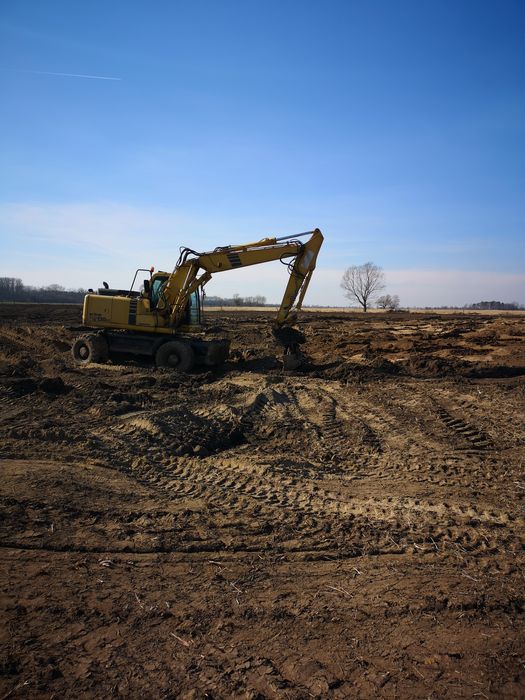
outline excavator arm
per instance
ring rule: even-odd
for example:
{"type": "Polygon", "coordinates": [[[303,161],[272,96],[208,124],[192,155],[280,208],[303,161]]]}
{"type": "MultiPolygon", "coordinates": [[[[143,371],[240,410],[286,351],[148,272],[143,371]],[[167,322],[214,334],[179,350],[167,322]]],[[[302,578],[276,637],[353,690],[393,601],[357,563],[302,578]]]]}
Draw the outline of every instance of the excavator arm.
{"type": "Polygon", "coordinates": [[[175,328],[182,322],[190,295],[209,281],[213,274],[278,260],[287,263],[290,275],[278,313],[275,324],[277,329],[290,325],[295,321],[296,311],[300,309],[313,272],[315,268],[317,256],[323,241],[323,235],[319,229],[296,235],[279,238],[267,238],[248,244],[220,247],[210,252],[200,253],[183,247],[178,263],[161,290],[161,301],[157,310],[168,318],[169,325],[175,328]],[[310,236],[304,243],[299,239],[305,236],[310,236]]]}

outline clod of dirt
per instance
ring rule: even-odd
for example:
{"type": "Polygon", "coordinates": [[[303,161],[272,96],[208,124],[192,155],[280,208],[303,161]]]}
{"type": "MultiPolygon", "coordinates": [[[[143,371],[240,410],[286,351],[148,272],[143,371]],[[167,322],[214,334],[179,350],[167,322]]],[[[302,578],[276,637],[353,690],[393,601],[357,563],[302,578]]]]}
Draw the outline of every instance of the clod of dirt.
{"type": "Polygon", "coordinates": [[[426,355],[414,354],[407,360],[401,363],[408,374],[415,377],[454,377],[477,378],[502,378],[519,376],[525,374],[525,366],[515,366],[474,363],[461,360],[438,357],[433,357],[426,355]]]}
{"type": "Polygon", "coordinates": [[[406,370],[410,375],[418,377],[436,377],[464,375],[467,363],[424,355],[414,354],[402,363],[406,370]]]}
{"type": "Polygon", "coordinates": [[[10,655],[0,660],[0,676],[4,676],[15,675],[19,674],[20,670],[20,665],[18,661],[10,655]]]}
{"type": "Polygon", "coordinates": [[[52,343],[53,347],[62,353],[69,352],[71,348],[71,345],[65,342],[58,340],[53,340],[52,343]]]}
{"type": "Polygon", "coordinates": [[[525,375],[525,366],[492,365],[487,366],[480,363],[475,363],[469,367],[469,373],[464,375],[474,378],[510,378],[525,375]]]}
{"type": "Polygon", "coordinates": [[[121,455],[130,454],[144,454],[152,444],[158,444],[166,454],[185,455],[204,457],[244,442],[244,437],[241,426],[229,420],[222,421],[212,418],[206,418],[193,413],[185,407],[181,406],[145,416],[140,414],[123,420],[118,431],[113,435],[114,439],[122,440],[119,450],[121,455]]]}
{"type": "Polygon", "coordinates": [[[374,356],[372,359],[364,363],[353,362],[349,361],[328,368],[313,375],[325,379],[344,381],[352,380],[363,381],[370,381],[387,376],[397,375],[402,373],[402,367],[397,363],[392,362],[380,356],[374,356]]]}
{"type": "Polygon", "coordinates": [[[17,397],[25,396],[34,392],[37,390],[37,384],[33,379],[26,377],[13,377],[4,379],[1,381],[1,385],[9,393],[17,397]]]}
{"type": "Polygon", "coordinates": [[[401,373],[401,367],[397,364],[386,359],[380,356],[377,356],[370,361],[369,366],[379,372],[385,374],[393,375],[401,373]]]}
{"type": "Polygon", "coordinates": [[[0,375],[14,377],[27,377],[33,369],[37,367],[37,364],[34,359],[29,356],[22,355],[15,358],[9,358],[1,362],[0,367],[0,375]]]}
{"type": "Polygon", "coordinates": [[[70,389],[63,381],[61,377],[46,377],[38,382],[38,388],[46,393],[53,394],[62,394],[67,393],[70,389]]]}

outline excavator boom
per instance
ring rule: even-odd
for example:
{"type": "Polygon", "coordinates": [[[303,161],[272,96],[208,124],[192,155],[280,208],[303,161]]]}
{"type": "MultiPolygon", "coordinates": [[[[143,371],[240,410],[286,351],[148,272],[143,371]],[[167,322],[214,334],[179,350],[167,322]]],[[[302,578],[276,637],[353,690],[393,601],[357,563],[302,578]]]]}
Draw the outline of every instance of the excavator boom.
{"type": "Polygon", "coordinates": [[[278,260],[285,261],[289,259],[288,265],[290,276],[277,316],[276,323],[278,327],[293,323],[296,318],[292,308],[300,309],[312,274],[315,268],[317,256],[323,241],[323,236],[319,229],[297,235],[280,238],[267,238],[257,242],[241,245],[220,247],[211,252],[197,253],[189,249],[183,249],[177,265],[167,281],[163,290],[164,310],[172,327],[177,327],[181,321],[189,298],[195,290],[204,286],[213,274],[278,260]],[[304,243],[298,239],[309,235],[308,241],[304,243]]]}

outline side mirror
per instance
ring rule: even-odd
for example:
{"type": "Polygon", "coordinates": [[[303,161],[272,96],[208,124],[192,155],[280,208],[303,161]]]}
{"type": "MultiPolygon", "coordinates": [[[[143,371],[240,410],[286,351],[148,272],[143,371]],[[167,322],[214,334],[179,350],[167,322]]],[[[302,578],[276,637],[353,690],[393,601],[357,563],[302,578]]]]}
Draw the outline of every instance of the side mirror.
{"type": "Polygon", "coordinates": [[[146,279],[144,281],[144,293],[148,298],[150,295],[150,280],[146,279]]]}

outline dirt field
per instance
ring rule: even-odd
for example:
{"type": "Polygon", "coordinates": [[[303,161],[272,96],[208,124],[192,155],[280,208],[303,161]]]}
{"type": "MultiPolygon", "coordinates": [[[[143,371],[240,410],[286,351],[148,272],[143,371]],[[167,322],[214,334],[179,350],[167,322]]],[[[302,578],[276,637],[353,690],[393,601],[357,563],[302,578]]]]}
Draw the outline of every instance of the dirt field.
{"type": "Polygon", "coordinates": [[[78,306],[0,305],[0,403],[2,611],[0,695],[7,698],[269,698],[523,698],[525,694],[524,572],[525,316],[306,313],[304,321],[310,363],[302,371],[282,375],[270,333],[270,316],[258,313],[214,314],[210,322],[230,331],[233,359],[219,372],[198,371],[189,376],[134,363],[74,367],[68,351],[81,315],[78,306]]]}

